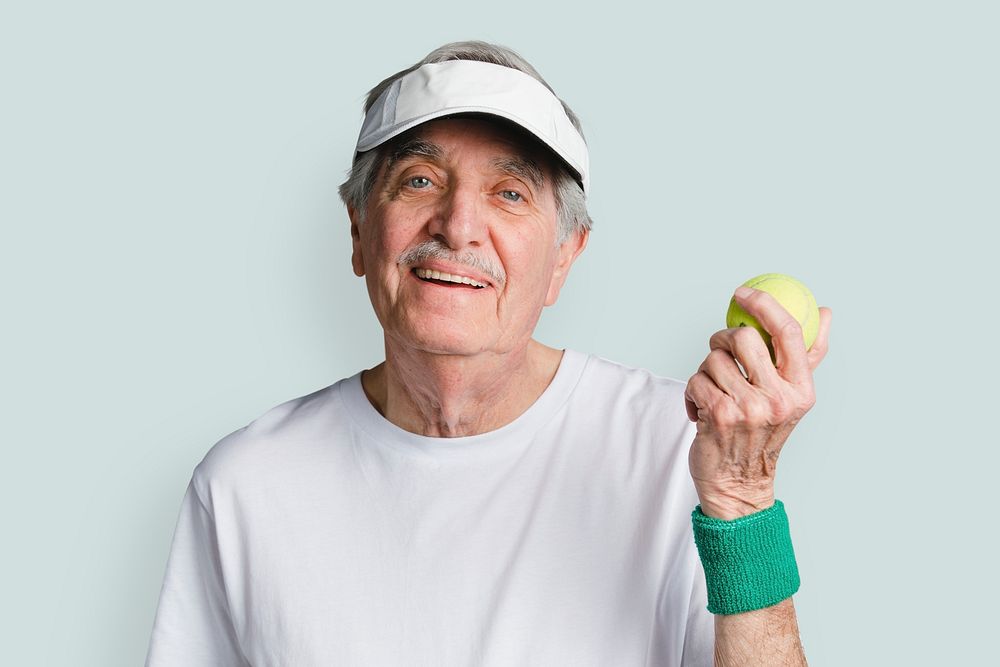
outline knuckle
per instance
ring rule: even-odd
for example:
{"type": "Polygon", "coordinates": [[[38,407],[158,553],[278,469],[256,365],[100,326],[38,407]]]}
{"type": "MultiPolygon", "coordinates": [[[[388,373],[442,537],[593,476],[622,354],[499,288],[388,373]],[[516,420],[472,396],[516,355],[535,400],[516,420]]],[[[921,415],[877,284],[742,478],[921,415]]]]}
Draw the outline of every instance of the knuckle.
{"type": "Polygon", "coordinates": [[[705,380],[704,373],[700,370],[691,376],[687,382],[686,389],[687,394],[694,397],[699,395],[704,384],[705,380]]]}
{"type": "Polygon", "coordinates": [[[720,349],[713,349],[706,358],[706,366],[712,369],[721,369],[732,357],[727,351],[720,349]]]}
{"type": "Polygon", "coordinates": [[[765,402],[757,398],[753,398],[745,402],[743,406],[744,418],[746,422],[749,426],[756,427],[762,426],[768,422],[771,415],[769,407],[765,402]]]}
{"type": "Polygon", "coordinates": [[[713,407],[713,421],[720,429],[732,429],[740,423],[742,418],[741,411],[730,401],[721,401],[713,407]]]}
{"type": "Polygon", "coordinates": [[[776,423],[784,423],[790,420],[794,415],[795,411],[790,401],[783,394],[777,394],[769,398],[769,402],[770,418],[776,423]]]}
{"type": "Polygon", "coordinates": [[[733,333],[734,340],[744,343],[753,340],[758,337],[760,337],[760,333],[754,327],[748,326],[744,326],[735,329],[733,333]]]}
{"type": "Polygon", "coordinates": [[[734,332],[733,337],[736,348],[744,352],[748,352],[758,348],[764,348],[763,337],[758,330],[752,327],[741,327],[734,332]]]}
{"type": "Polygon", "coordinates": [[[715,349],[721,345],[725,339],[728,334],[727,330],[721,330],[716,332],[710,337],[709,342],[710,348],[715,349]]]}
{"type": "Polygon", "coordinates": [[[801,404],[803,409],[803,413],[811,409],[816,404],[816,398],[814,389],[810,386],[804,391],[801,404]]]}
{"type": "Polygon", "coordinates": [[[746,359],[762,358],[769,355],[765,344],[763,335],[754,328],[744,327],[736,340],[736,347],[742,357],[746,359]]]}
{"type": "Polygon", "coordinates": [[[815,398],[810,387],[802,394],[790,396],[783,394],[770,397],[769,404],[772,419],[774,424],[796,424],[812,407],[815,403],[815,398]]]}
{"type": "Polygon", "coordinates": [[[789,317],[780,327],[780,335],[792,339],[802,338],[802,329],[800,323],[795,318],[789,317]]]}

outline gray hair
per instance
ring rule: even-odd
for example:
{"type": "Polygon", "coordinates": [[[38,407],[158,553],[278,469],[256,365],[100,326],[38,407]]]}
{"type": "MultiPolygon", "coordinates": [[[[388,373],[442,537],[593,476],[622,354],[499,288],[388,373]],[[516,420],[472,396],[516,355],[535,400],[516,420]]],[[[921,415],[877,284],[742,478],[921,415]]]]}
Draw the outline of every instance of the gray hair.
{"type": "MultiPolygon", "coordinates": [[[[516,69],[533,77],[555,94],[553,90],[532,65],[514,51],[506,47],[481,41],[464,41],[449,43],[435,49],[419,62],[386,78],[369,91],[364,106],[366,114],[384,90],[400,78],[426,64],[443,62],[451,60],[471,60],[491,63],[516,69]]],[[[587,211],[585,197],[582,187],[564,164],[556,159],[557,171],[553,188],[559,222],[557,245],[568,239],[573,233],[591,229],[593,222],[587,211]]],[[[339,186],[339,194],[344,204],[355,209],[360,220],[364,220],[367,204],[386,154],[387,145],[383,144],[378,149],[356,154],[346,181],[339,186]]],[[[583,137],[582,126],[577,116],[566,103],[560,100],[567,116],[583,137]]]]}

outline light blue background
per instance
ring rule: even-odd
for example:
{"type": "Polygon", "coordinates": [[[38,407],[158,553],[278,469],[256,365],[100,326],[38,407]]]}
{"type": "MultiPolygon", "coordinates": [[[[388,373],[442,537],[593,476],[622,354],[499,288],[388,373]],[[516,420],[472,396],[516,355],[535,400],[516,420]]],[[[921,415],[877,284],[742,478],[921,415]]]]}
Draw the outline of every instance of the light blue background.
{"type": "Polygon", "coordinates": [[[350,273],[348,221],[337,195],[359,126],[361,97],[370,86],[446,41],[477,38],[508,44],[526,56],[581,116],[592,149],[594,233],[559,302],[543,316],[536,337],[685,380],[698,368],[736,285],[759,272],[780,271],[800,277],[835,314],[830,353],[816,375],[818,403],[791,437],[779,465],[778,495],[788,506],[803,584],[795,600],[810,665],[971,665],[994,653],[997,581],[991,562],[996,555],[997,392],[996,236],[1000,174],[999,13],[991,2],[689,2],[650,6],[629,0],[588,8],[578,3],[363,2],[345,10],[330,2],[11,3],[0,13],[0,126],[2,329],[2,600],[0,664],[120,667],[142,663],[177,515],[190,472],[213,443],[279,402],[314,391],[381,359],[381,338],[362,283],[350,273]]]}

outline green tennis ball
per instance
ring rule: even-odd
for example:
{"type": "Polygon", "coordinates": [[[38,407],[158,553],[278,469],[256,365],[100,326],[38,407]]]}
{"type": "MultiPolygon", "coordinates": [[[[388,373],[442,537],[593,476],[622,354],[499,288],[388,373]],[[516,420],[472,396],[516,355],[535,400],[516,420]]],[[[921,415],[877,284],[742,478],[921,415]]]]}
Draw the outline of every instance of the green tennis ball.
{"type": "MultiPolygon", "coordinates": [[[[801,282],[790,276],[778,273],[767,273],[755,277],[743,283],[744,286],[764,291],[770,294],[800,323],[806,349],[810,348],[818,335],[820,316],[816,301],[810,290],[801,282]]],[[[761,333],[773,360],[775,356],[770,334],[732,298],[726,317],[726,327],[752,326],[761,333]]]]}

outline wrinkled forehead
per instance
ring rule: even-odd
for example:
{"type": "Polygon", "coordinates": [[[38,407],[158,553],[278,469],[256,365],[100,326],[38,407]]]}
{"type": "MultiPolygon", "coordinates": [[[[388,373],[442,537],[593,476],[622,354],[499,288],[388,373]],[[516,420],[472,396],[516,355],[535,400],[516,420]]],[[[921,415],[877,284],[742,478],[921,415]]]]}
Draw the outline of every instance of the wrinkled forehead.
{"type": "MultiPolygon", "coordinates": [[[[531,182],[541,190],[551,190],[561,161],[548,147],[528,132],[514,123],[488,114],[463,113],[429,121],[412,128],[388,141],[381,148],[382,174],[387,174],[398,164],[415,156],[436,160],[446,160],[447,148],[436,141],[437,129],[452,121],[470,121],[487,129],[496,148],[490,159],[490,165],[500,171],[508,172],[531,182]]],[[[458,140],[463,140],[460,134],[458,140]]]]}

